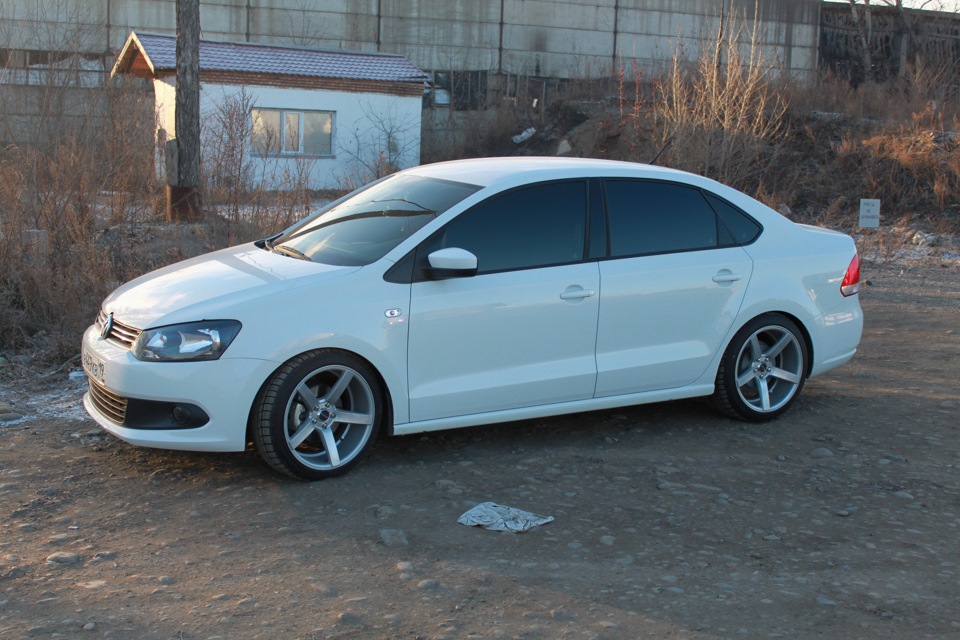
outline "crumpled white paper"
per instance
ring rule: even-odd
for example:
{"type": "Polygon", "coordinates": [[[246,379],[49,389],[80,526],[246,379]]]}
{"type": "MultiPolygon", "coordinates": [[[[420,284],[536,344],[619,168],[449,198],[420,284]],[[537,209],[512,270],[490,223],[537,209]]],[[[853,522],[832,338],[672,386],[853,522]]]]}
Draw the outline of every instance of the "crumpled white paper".
{"type": "Polygon", "coordinates": [[[463,514],[458,519],[458,523],[469,526],[479,526],[489,530],[500,531],[523,532],[540,525],[554,521],[554,516],[541,516],[510,507],[501,505],[491,502],[485,502],[477,505],[463,514]]]}

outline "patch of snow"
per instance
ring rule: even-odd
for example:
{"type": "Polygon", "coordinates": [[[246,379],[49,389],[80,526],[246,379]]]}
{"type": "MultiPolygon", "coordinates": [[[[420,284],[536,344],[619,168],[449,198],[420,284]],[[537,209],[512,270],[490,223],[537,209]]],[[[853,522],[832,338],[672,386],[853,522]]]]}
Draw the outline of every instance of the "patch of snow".
{"type": "Polygon", "coordinates": [[[85,375],[77,376],[72,371],[68,378],[59,386],[48,389],[39,389],[31,393],[17,405],[24,415],[23,420],[36,417],[51,418],[78,421],[91,421],[82,404],[82,397],[87,388],[87,379],[85,375]]]}
{"type": "Polygon", "coordinates": [[[908,264],[929,263],[950,264],[960,266],[960,247],[955,239],[949,236],[932,234],[917,230],[895,227],[881,232],[862,232],[852,234],[857,244],[858,251],[863,259],[876,263],[903,263],[908,264]]]}

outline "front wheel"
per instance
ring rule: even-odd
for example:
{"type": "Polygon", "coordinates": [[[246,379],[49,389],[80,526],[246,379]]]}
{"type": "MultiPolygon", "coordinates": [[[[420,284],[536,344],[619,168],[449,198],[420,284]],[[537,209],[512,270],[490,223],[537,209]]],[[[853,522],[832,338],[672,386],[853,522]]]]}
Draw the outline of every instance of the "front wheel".
{"type": "Polygon", "coordinates": [[[253,413],[253,440],[262,458],[273,468],[287,475],[312,480],[340,475],[352,468],[370,447],[379,433],[383,414],[382,393],[378,379],[368,364],[351,354],[330,350],[317,350],[294,358],[281,367],[268,382],[259,395],[253,413]]]}
{"type": "Polygon", "coordinates": [[[731,417],[756,422],[770,420],[784,413],[798,396],[804,384],[807,369],[808,349],[802,333],[794,322],[779,314],[768,314],[752,320],[739,331],[729,345],[721,360],[716,380],[714,400],[720,410],[731,417]]]}

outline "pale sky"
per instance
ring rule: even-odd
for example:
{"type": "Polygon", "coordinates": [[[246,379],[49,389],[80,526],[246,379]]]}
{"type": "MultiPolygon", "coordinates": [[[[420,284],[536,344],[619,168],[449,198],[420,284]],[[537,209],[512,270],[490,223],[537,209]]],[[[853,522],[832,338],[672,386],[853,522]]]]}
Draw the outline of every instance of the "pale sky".
{"type": "MultiPolygon", "coordinates": [[[[939,10],[955,12],[960,12],[960,0],[903,0],[904,6],[914,8],[922,8],[928,10],[939,10]]],[[[870,4],[875,5],[879,5],[888,4],[881,0],[871,0],[870,4]]],[[[828,1],[849,3],[849,0],[826,0],[828,1]]],[[[894,4],[892,0],[889,4],[894,4]]]]}

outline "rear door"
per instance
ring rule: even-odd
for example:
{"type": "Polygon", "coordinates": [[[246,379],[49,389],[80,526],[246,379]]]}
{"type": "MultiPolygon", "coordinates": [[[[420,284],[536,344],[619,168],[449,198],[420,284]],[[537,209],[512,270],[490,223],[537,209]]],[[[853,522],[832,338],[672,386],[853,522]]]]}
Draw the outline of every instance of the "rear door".
{"type": "MultiPolygon", "coordinates": [[[[600,263],[602,293],[598,325],[597,356],[598,374],[596,396],[600,397],[679,387],[692,383],[701,376],[721,346],[741,306],[752,271],[752,261],[701,190],[674,183],[636,180],[606,180],[604,186],[609,228],[609,259],[600,263]]],[[[753,222],[754,238],[760,227],[753,222]]]]}

